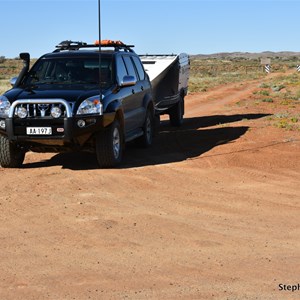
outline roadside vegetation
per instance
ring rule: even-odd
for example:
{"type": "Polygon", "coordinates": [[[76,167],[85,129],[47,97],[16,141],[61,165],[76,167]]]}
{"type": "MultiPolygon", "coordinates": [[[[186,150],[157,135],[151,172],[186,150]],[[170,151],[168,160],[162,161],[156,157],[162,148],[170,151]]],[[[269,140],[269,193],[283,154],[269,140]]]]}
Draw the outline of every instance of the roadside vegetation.
{"type": "MultiPolygon", "coordinates": [[[[216,86],[232,83],[263,78],[267,76],[263,65],[261,65],[259,58],[252,59],[250,58],[237,57],[209,58],[202,59],[197,56],[191,58],[191,71],[189,85],[189,92],[204,92],[216,86]]],[[[272,59],[272,72],[281,72],[283,73],[293,68],[296,70],[297,61],[295,57],[287,58],[281,58],[277,57],[277,58],[272,59]]]]}
{"type": "Polygon", "coordinates": [[[238,102],[236,105],[248,107],[251,105],[255,105],[262,111],[269,111],[273,113],[268,117],[266,119],[271,126],[292,131],[300,131],[300,72],[294,72],[289,74],[269,79],[265,79],[264,83],[260,84],[256,90],[252,94],[249,98],[238,102]]]}
{"type": "Polygon", "coordinates": [[[22,68],[23,64],[21,60],[17,59],[6,59],[2,57],[1,56],[0,63],[0,94],[1,94],[10,88],[9,80],[14,77],[18,76],[22,68]]]}
{"type": "Polygon", "coordinates": [[[236,82],[240,82],[248,80],[257,79],[266,76],[261,65],[255,60],[233,59],[198,59],[191,57],[191,68],[189,84],[189,92],[205,92],[210,89],[217,86],[236,82]]]}
{"type": "Polygon", "coordinates": [[[272,59],[272,73],[279,73],[283,74],[274,78],[269,78],[258,58],[229,57],[209,58],[200,58],[196,56],[191,58],[191,68],[189,84],[189,92],[193,93],[200,92],[205,92],[215,87],[232,83],[237,83],[250,80],[261,79],[262,83],[257,88],[250,97],[236,103],[237,106],[246,107],[255,106],[258,111],[270,112],[270,116],[266,118],[267,125],[291,131],[300,131],[300,72],[297,72],[296,67],[300,62],[300,58],[296,57],[276,57],[272,59]]]}

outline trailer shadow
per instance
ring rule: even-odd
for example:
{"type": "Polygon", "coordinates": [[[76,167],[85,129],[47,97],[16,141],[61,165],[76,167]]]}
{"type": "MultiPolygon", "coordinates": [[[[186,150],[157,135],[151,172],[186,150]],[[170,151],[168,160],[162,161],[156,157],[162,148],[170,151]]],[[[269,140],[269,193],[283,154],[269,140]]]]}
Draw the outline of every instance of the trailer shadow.
{"type": "Polygon", "coordinates": [[[183,125],[179,128],[175,128],[170,126],[168,121],[161,122],[160,127],[160,131],[153,146],[148,149],[138,149],[134,144],[127,147],[125,157],[123,163],[119,168],[129,168],[178,162],[197,157],[209,151],[215,147],[232,142],[236,140],[246,133],[249,128],[248,126],[230,126],[230,124],[236,122],[244,120],[258,119],[267,116],[267,114],[241,114],[237,115],[216,115],[210,116],[189,118],[185,119],[183,125]],[[213,128],[205,129],[212,126],[213,128]],[[218,125],[217,129],[214,126],[218,125]]]}
{"type": "MultiPolygon", "coordinates": [[[[267,116],[267,114],[243,114],[241,115],[232,115],[228,116],[222,115],[189,118],[185,119],[183,125],[178,128],[170,127],[168,121],[161,122],[160,129],[152,147],[145,149],[137,147],[134,142],[127,144],[123,162],[118,168],[123,169],[162,164],[184,161],[184,160],[200,156],[217,146],[235,141],[246,133],[249,128],[248,126],[230,126],[230,123],[237,122],[246,119],[258,119],[267,116]],[[207,129],[202,129],[216,125],[221,126],[207,129]]],[[[87,153],[63,153],[52,156],[49,160],[24,164],[23,168],[33,168],[57,166],[64,168],[75,170],[85,170],[98,169],[95,155],[87,153]]]]}

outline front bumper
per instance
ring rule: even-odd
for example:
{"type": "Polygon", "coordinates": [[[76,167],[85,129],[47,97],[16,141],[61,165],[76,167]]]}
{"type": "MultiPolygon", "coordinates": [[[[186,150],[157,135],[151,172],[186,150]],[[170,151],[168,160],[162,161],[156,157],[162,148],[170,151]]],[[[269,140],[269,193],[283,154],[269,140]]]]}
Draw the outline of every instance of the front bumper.
{"type": "Polygon", "coordinates": [[[4,133],[8,136],[9,140],[20,142],[29,142],[31,141],[43,144],[55,144],[55,140],[58,145],[61,144],[70,143],[83,144],[92,135],[96,132],[108,126],[114,118],[114,112],[100,116],[78,116],[56,120],[45,118],[41,119],[19,120],[12,118],[7,118],[5,121],[5,125],[6,129],[4,133]],[[51,127],[52,131],[52,135],[28,135],[26,131],[27,127],[31,127],[42,128],[51,127]]]}
{"type": "Polygon", "coordinates": [[[22,119],[15,115],[15,110],[18,105],[37,105],[41,102],[33,100],[27,100],[17,101],[12,104],[8,118],[0,120],[5,122],[5,128],[0,129],[0,133],[7,136],[10,141],[26,146],[30,148],[37,145],[58,146],[67,146],[71,148],[84,145],[95,133],[100,131],[112,123],[115,117],[115,113],[113,112],[100,115],[77,115],[73,116],[70,105],[62,99],[47,100],[48,105],[56,105],[60,104],[64,106],[65,110],[64,116],[56,119],[48,115],[40,115],[35,112],[26,118],[22,119]],[[32,135],[27,133],[27,127],[40,128],[51,128],[51,135],[36,134],[32,135]]]}

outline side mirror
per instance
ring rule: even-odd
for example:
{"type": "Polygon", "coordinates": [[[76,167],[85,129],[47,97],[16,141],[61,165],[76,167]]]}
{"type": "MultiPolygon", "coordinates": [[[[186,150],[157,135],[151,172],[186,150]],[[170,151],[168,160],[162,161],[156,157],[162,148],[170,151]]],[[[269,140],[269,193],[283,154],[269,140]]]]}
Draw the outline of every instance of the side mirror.
{"type": "Polygon", "coordinates": [[[9,81],[12,87],[14,86],[16,82],[18,77],[14,77],[9,80],[11,81],[9,81]]]}
{"type": "Polygon", "coordinates": [[[136,76],[132,76],[126,75],[123,78],[123,79],[120,84],[121,88],[122,87],[134,86],[135,85],[137,81],[135,77],[136,76]]]}
{"type": "Polygon", "coordinates": [[[19,55],[20,59],[22,59],[24,61],[29,62],[30,60],[30,54],[28,53],[20,53],[19,55]]]}

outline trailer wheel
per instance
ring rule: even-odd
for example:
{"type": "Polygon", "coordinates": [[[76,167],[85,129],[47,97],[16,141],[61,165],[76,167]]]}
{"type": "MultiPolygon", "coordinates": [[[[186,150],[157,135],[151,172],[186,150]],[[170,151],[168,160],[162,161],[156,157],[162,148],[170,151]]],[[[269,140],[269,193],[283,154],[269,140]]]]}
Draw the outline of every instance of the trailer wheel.
{"type": "Polygon", "coordinates": [[[3,136],[0,135],[0,165],[4,168],[17,168],[21,166],[24,160],[25,156],[25,152],[23,151],[18,147],[14,144],[10,143],[10,142],[7,137],[3,136]]]}
{"type": "Polygon", "coordinates": [[[177,126],[177,127],[182,125],[183,121],[184,107],[184,98],[182,97],[180,101],[173,107],[171,109],[169,113],[170,122],[172,126],[177,126]]]}
{"type": "Polygon", "coordinates": [[[96,139],[96,154],[98,163],[100,167],[104,168],[113,167],[119,164],[122,160],[124,144],[123,143],[123,135],[119,121],[116,119],[109,127],[102,131],[97,134],[96,139]]]}

